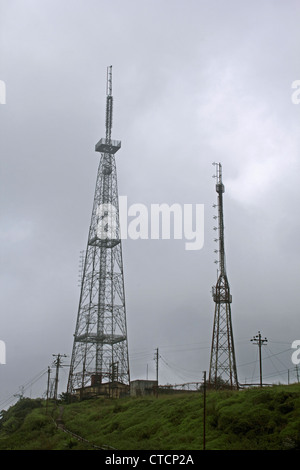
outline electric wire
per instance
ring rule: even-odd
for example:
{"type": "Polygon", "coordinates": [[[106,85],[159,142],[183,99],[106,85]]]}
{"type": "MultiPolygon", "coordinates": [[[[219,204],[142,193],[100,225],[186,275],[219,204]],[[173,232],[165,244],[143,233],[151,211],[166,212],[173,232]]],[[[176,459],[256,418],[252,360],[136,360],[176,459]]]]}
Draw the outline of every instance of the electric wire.
{"type": "Polygon", "coordinates": [[[256,359],[252,373],[251,383],[252,381],[253,383],[254,377],[254,375],[256,368],[258,356],[258,349],[256,352],[256,359]]]}
{"type": "MultiPolygon", "coordinates": [[[[286,350],[278,352],[279,353],[273,353],[269,356],[265,357],[265,359],[267,359],[271,357],[279,355],[289,351],[290,352],[291,350],[290,349],[286,349],[286,350]]],[[[256,361],[252,361],[245,363],[239,364],[238,367],[242,367],[248,365],[250,365],[257,361],[256,359],[256,361]]]]}
{"type": "Polygon", "coordinates": [[[268,350],[271,352],[272,356],[269,356],[270,358],[274,356],[276,356],[276,358],[280,364],[284,367],[286,367],[286,363],[285,365],[277,356],[281,353],[273,353],[270,348],[271,347],[267,346],[268,350]]]}
{"type": "MultiPolygon", "coordinates": [[[[173,372],[174,372],[174,368],[171,367],[165,360],[161,355],[160,358],[165,365],[166,366],[173,372]]],[[[175,371],[176,375],[182,380],[184,381],[186,380],[186,376],[182,375],[183,374],[177,371],[175,371]]]]}
{"type": "MultiPolygon", "coordinates": [[[[291,351],[290,348],[274,353],[268,346],[269,356],[264,357],[264,361],[270,359],[271,362],[276,371],[276,373],[265,375],[265,378],[273,377],[277,375],[281,375],[289,369],[277,356],[291,351]],[[279,372],[271,358],[275,357],[285,369],[279,372]]],[[[177,345],[171,345],[161,346],[160,349],[170,352],[176,352],[181,353],[185,352],[209,349],[211,346],[203,346],[208,343],[203,341],[199,343],[193,343],[177,345]]],[[[26,382],[21,386],[19,388],[18,392],[0,401],[0,407],[3,407],[16,400],[16,397],[20,396],[20,389],[23,393],[38,381],[47,373],[47,369],[43,369],[30,380],[26,382]]],[[[171,361],[160,354],[160,358],[165,366],[183,380],[190,379],[194,374],[198,374],[201,372],[194,370],[189,370],[174,364],[171,361]]],[[[135,362],[142,361],[146,359],[153,360],[153,349],[144,349],[135,349],[129,354],[130,360],[135,362]]],[[[254,364],[252,375],[252,381],[254,380],[254,376],[256,369],[258,359],[256,356],[256,360],[245,363],[238,364],[238,368],[253,364],[254,364]]],[[[245,338],[236,340],[236,344],[242,344],[247,342],[249,340],[245,338]]],[[[283,341],[270,340],[271,343],[278,344],[290,344],[290,343],[283,341]]],[[[257,357],[258,352],[256,354],[257,357]]]]}
{"type": "Polygon", "coordinates": [[[38,381],[47,373],[47,369],[45,370],[44,368],[44,370],[35,375],[32,379],[24,384],[25,385],[20,386],[18,392],[17,392],[9,397],[1,401],[0,402],[0,407],[2,407],[6,406],[12,402],[16,400],[16,398],[20,395],[19,391],[22,390],[22,394],[38,381]]]}
{"type": "Polygon", "coordinates": [[[172,371],[176,373],[178,377],[179,377],[183,380],[189,379],[190,380],[195,377],[195,374],[200,375],[200,372],[198,371],[191,371],[182,367],[180,367],[177,365],[175,365],[169,361],[167,361],[164,357],[160,355],[160,357],[167,367],[172,371]]]}

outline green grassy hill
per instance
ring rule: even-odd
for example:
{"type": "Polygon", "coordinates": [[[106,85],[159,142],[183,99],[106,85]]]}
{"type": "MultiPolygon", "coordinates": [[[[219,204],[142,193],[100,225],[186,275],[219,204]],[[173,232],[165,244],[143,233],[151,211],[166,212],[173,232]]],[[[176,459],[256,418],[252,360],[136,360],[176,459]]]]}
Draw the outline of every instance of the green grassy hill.
{"type": "MultiPolygon", "coordinates": [[[[62,402],[55,405],[51,402],[46,415],[46,404],[44,400],[23,398],[12,407],[1,413],[0,426],[0,450],[33,450],[96,449],[92,446],[109,446],[118,450],[201,450],[203,439],[203,395],[200,393],[162,396],[156,397],[114,399],[98,398],[70,404],[62,402]],[[69,432],[82,437],[87,441],[81,441],[69,432]],[[65,431],[56,424],[63,423],[65,431]]],[[[277,450],[300,449],[300,384],[286,386],[275,386],[262,389],[253,389],[238,391],[207,392],[206,448],[213,450],[277,450]]]]}

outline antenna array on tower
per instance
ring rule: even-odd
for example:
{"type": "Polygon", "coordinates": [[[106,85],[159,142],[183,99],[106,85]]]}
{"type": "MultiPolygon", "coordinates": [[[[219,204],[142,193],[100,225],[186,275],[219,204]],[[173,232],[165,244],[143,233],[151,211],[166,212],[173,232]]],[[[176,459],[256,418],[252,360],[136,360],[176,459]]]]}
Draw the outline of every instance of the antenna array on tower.
{"type": "Polygon", "coordinates": [[[238,384],[232,327],[231,310],[232,297],[226,271],[224,235],[223,193],[226,191],[222,181],[222,167],[220,163],[213,163],[216,167],[216,191],[218,195],[218,204],[214,206],[218,208],[218,214],[216,217],[218,220],[218,227],[213,228],[218,230],[219,237],[214,239],[219,245],[219,249],[214,251],[219,253],[219,260],[214,262],[219,263],[218,281],[212,291],[215,308],[210,364],[209,379],[209,383],[211,387],[218,388],[223,387],[238,388],[238,384]]]}

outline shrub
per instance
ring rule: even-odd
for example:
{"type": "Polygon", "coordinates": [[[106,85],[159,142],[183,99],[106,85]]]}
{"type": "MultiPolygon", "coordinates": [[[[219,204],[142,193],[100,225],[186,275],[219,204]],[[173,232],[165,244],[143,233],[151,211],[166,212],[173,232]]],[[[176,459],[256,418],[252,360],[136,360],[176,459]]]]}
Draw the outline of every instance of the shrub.
{"type": "Polygon", "coordinates": [[[7,410],[1,410],[0,426],[0,430],[2,429],[9,433],[14,432],[20,427],[25,418],[33,409],[42,407],[42,399],[37,399],[33,400],[29,398],[21,398],[15,405],[11,407],[7,410]]]}

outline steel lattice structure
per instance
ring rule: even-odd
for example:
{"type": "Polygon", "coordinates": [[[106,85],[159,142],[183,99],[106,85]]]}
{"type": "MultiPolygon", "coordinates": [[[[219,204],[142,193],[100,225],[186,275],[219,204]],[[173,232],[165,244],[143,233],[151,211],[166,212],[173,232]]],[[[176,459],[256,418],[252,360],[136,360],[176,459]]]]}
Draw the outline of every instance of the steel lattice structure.
{"type": "Polygon", "coordinates": [[[82,390],[89,385],[100,386],[106,383],[118,383],[130,385],[128,350],[124,282],[121,239],[119,224],[119,212],[117,178],[115,154],[121,147],[121,141],[111,140],[113,106],[112,85],[112,69],[110,65],[107,69],[106,113],[106,136],[96,144],[95,151],[101,153],[97,176],[93,207],[82,275],[79,305],[73,345],[67,392],[72,393],[77,389],[82,390]]]}
{"type": "Polygon", "coordinates": [[[224,234],[223,197],[225,190],[222,180],[222,167],[220,163],[216,164],[216,191],[218,195],[218,205],[219,239],[215,240],[219,242],[219,264],[220,270],[216,285],[213,289],[213,299],[215,303],[215,309],[210,362],[209,379],[210,386],[216,388],[223,387],[238,388],[238,383],[232,326],[231,309],[232,297],[230,292],[230,288],[226,272],[224,234]]]}

